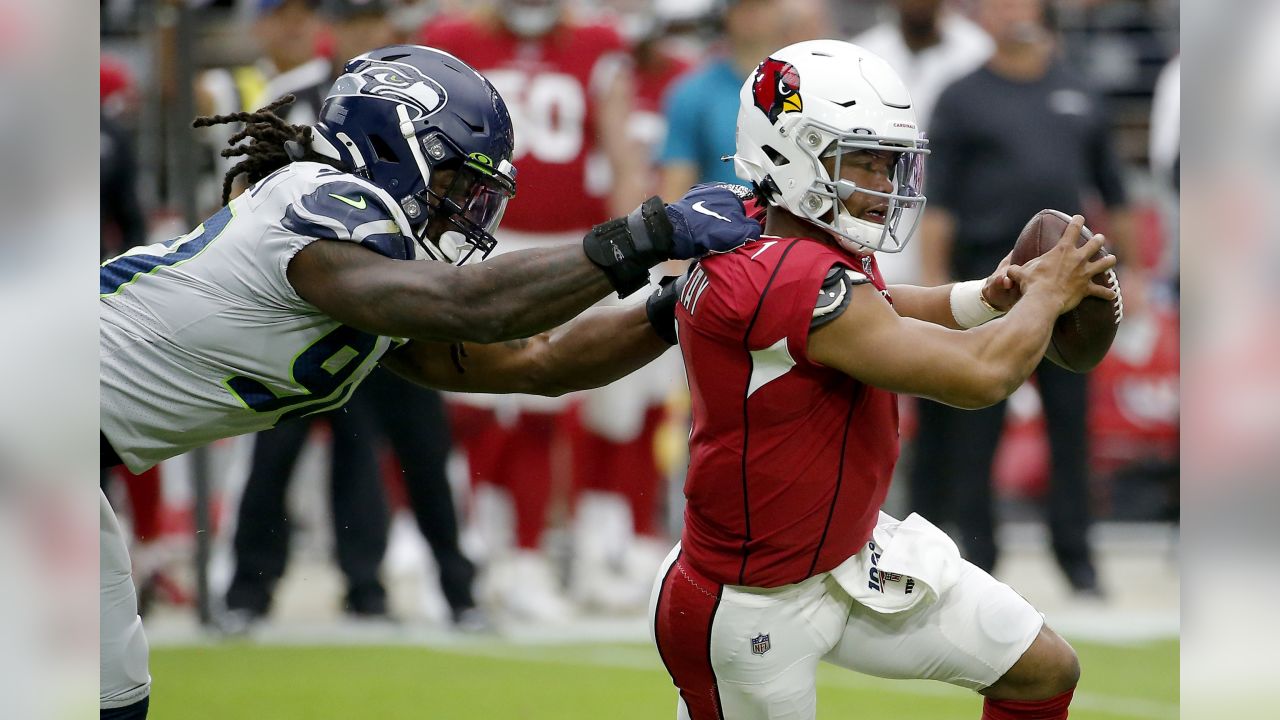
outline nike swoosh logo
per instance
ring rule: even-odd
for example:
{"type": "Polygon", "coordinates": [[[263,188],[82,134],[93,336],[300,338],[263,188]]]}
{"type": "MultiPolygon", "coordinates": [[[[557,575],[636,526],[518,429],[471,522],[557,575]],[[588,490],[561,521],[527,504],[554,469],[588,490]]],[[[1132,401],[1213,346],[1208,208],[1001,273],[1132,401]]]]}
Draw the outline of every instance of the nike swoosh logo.
{"type": "Polygon", "coordinates": [[[692,205],[692,210],[701,214],[716,218],[725,222],[731,222],[729,219],[705,207],[704,202],[706,201],[698,201],[692,205]]]}
{"type": "Polygon", "coordinates": [[[360,196],[359,202],[354,201],[344,196],[332,193],[329,193],[329,196],[341,201],[358,210],[364,210],[367,206],[366,200],[364,196],[360,196]]]}

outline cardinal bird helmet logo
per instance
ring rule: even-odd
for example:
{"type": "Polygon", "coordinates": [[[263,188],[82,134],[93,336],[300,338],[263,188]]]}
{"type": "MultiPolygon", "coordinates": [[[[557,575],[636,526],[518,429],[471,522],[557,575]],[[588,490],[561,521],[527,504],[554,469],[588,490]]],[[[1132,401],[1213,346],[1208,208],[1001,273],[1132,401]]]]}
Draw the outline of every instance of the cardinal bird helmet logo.
{"type": "Polygon", "coordinates": [[[800,112],[803,108],[803,102],[799,93],[800,87],[800,77],[794,66],[789,63],[769,57],[760,64],[755,72],[753,87],[754,105],[767,115],[772,123],[776,123],[781,114],[792,112],[800,112]]]}

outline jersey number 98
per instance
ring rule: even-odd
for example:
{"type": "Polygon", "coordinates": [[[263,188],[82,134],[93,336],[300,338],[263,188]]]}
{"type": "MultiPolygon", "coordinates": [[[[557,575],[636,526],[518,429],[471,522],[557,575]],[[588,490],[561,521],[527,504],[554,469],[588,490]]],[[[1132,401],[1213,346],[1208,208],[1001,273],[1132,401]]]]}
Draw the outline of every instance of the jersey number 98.
{"type": "Polygon", "coordinates": [[[292,364],[290,375],[295,384],[304,388],[305,392],[294,395],[279,396],[270,388],[256,379],[241,375],[228,378],[224,384],[246,407],[261,412],[277,412],[283,409],[290,409],[279,417],[278,422],[340,406],[349,396],[355,384],[342,388],[374,349],[379,337],[344,326],[339,326],[315,342],[297,355],[292,364]]]}

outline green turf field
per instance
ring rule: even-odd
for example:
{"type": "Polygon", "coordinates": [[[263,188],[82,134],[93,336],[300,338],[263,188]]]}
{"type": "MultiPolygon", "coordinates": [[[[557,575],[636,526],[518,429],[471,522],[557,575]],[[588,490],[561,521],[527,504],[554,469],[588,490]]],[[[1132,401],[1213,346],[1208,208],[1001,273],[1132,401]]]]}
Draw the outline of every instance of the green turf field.
{"type": "MultiPolygon", "coordinates": [[[[645,645],[516,646],[496,644],[443,649],[402,646],[331,646],[297,647],[238,644],[152,649],[152,717],[186,720],[256,718],[273,720],[454,718],[656,720],[674,719],[674,691],[653,649],[645,645]]],[[[1172,640],[1131,646],[1107,646],[1075,643],[1085,672],[1071,712],[1072,720],[1157,719],[1178,718],[1178,642],[1172,640]]],[[[819,718],[840,719],[891,717],[905,720],[978,719],[981,701],[972,693],[935,683],[878,680],[824,665],[819,676],[819,718]]]]}

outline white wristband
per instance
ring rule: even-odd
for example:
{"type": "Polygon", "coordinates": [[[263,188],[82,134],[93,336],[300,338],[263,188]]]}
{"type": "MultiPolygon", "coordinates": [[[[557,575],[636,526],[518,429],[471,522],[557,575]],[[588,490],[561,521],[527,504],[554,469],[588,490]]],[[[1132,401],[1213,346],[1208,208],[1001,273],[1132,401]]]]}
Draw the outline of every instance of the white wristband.
{"type": "Polygon", "coordinates": [[[960,327],[966,329],[976,327],[1005,314],[991,306],[982,295],[985,279],[954,283],[950,293],[950,305],[953,317],[960,327]]]}

